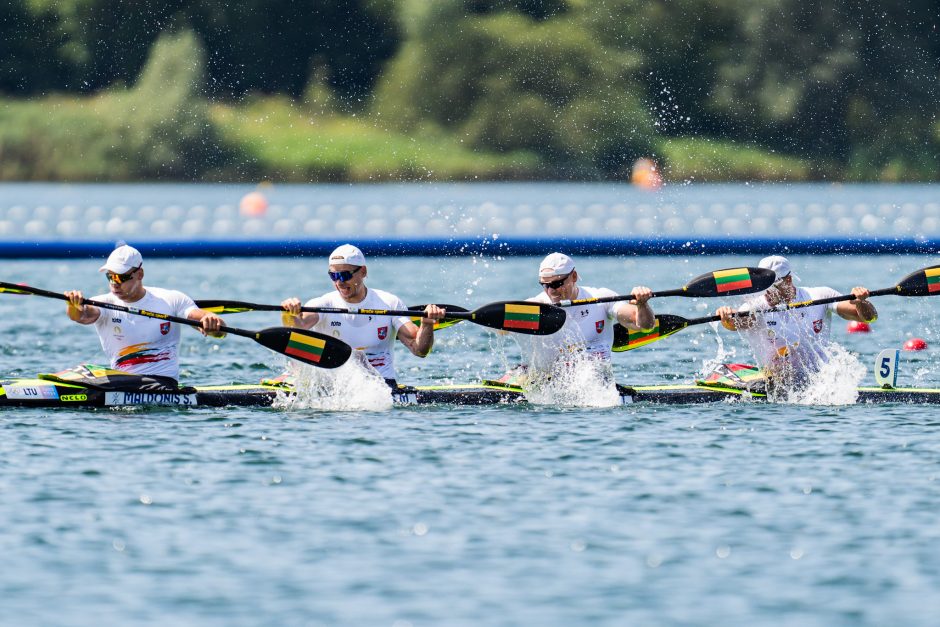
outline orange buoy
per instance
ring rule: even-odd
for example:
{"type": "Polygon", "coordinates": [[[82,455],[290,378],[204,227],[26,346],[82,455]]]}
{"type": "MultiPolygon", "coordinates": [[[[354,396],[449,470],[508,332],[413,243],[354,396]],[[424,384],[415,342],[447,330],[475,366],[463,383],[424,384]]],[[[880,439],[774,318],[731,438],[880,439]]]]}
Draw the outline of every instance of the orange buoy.
{"type": "Polygon", "coordinates": [[[634,163],[631,175],[631,183],[643,189],[652,190],[659,189],[664,184],[661,176],[654,161],[647,158],[640,158],[634,163]]]}
{"type": "Polygon", "coordinates": [[[847,329],[848,333],[867,333],[871,331],[870,326],[868,323],[860,321],[850,321],[847,325],[847,329]]]}
{"type": "Polygon", "coordinates": [[[239,203],[239,207],[241,215],[247,217],[256,217],[264,215],[268,207],[268,202],[265,196],[259,192],[252,192],[245,195],[239,203]]]}
{"type": "Polygon", "coordinates": [[[928,346],[925,340],[921,338],[911,338],[904,343],[903,347],[905,351],[918,351],[925,350],[928,346]]]}

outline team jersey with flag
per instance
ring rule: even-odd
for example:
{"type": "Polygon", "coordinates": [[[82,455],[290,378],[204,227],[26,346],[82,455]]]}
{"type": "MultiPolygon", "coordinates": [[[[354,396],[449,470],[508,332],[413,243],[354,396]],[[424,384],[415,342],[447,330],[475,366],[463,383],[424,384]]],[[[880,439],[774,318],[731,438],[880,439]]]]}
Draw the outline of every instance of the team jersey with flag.
{"type": "MultiPolygon", "coordinates": [[[[791,370],[790,374],[798,379],[804,378],[815,371],[828,360],[827,348],[830,342],[831,318],[838,304],[830,303],[783,311],[764,313],[759,317],[755,326],[741,331],[751,348],[760,365],[775,370],[785,365],[791,370]]],[[[828,287],[803,288],[798,287],[794,302],[802,302],[840,296],[840,292],[828,287]]],[[[738,311],[757,311],[770,308],[762,293],[747,300],[738,311]]]]}
{"type": "MultiPolygon", "coordinates": [[[[564,308],[567,315],[565,325],[556,333],[540,337],[520,336],[531,347],[530,366],[539,369],[548,369],[566,354],[584,352],[598,359],[609,361],[614,337],[613,325],[616,321],[616,314],[623,301],[581,305],[564,308]]],[[[611,289],[579,286],[575,300],[617,296],[611,289]]],[[[552,304],[547,292],[543,292],[527,300],[536,302],[552,304]]]]}
{"type": "MultiPolygon", "coordinates": [[[[320,313],[318,322],[312,330],[340,339],[355,349],[363,352],[369,364],[377,370],[380,375],[387,379],[397,379],[393,361],[393,349],[398,331],[403,325],[411,322],[408,317],[398,317],[348,314],[320,313]]],[[[366,296],[362,302],[352,304],[344,301],[337,290],[307,301],[304,306],[311,307],[373,309],[402,311],[407,309],[402,300],[396,296],[381,290],[368,288],[366,296]]]]}
{"type": "MultiPolygon", "coordinates": [[[[180,338],[180,324],[109,309],[100,308],[100,315],[94,324],[104,351],[109,358],[111,367],[135,374],[163,376],[178,379],[179,366],[178,353],[180,338]]],[[[186,317],[196,306],[191,298],[178,291],[145,286],[146,295],[138,301],[131,303],[124,302],[111,293],[96,296],[93,300],[179,317],[186,317]]]]}

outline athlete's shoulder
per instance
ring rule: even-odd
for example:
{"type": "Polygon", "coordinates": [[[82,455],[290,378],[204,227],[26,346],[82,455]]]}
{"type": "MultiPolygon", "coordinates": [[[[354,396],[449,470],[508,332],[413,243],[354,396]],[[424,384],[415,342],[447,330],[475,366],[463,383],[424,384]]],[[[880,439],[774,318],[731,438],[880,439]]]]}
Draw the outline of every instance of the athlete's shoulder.
{"type": "Polygon", "coordinates": [[[825,298],[841,296],[842,294],[833,288],[826,286],[821,286],[819,287],[815,287],[799,288],[805,291],[806,295],[808,296],[807,300],[816,300],[825,298]]]}
{"type": "Polygon", "coordinates": [[[182,291],[158,287],[145,286],[145,289],[148,295],[155,298],[169,302],[173,301],[186,300],[191,298],[182,291]]]}
{"type": "Polygon", "coordinates": [[[384,304],[386,309],[397,309],[404,306],[401,298],[387,291],[373,288],[369,288],[370,295],[379,302],[384,304]]]}
{"type": "Polygon", "coordinates": [[[613,296],[617,296],[617,293],[611,289],[603,287],[580,286],[581,293],[580,291],[578,298],[604,298],[613,296]]]}

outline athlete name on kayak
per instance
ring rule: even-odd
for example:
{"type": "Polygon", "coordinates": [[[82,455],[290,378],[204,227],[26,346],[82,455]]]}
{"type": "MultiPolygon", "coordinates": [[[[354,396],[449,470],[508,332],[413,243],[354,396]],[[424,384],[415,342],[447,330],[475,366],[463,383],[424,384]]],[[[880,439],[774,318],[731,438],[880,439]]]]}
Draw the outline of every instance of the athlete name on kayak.
{"type": "Polygon", "coordinates": [[[197,394],[166,393],[146,392],[107,392],[105,395],[105,406],[147,405],[170,406],[193,406],[197,405],[197,394]]]}

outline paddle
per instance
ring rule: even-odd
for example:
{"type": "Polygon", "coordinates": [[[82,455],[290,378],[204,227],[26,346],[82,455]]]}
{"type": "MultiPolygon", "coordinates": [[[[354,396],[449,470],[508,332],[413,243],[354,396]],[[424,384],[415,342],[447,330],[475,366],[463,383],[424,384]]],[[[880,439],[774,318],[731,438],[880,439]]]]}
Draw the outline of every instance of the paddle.
{"type": "MultiPolygon", "coordinates": [[[[195,304],[202,309],[218,314],[231,314],[252,311],[284,311],[280,306],[270,305],[261,305],[237,301],[215,300],[198,300],[195,304]]],[[[410,320],[420,327],[422,316],[414,314],[425,310],[426,305],[415,305],[407,307],[411,313],[410,320]]],[[[434,331],[452,326],[462,320],[449,317],[435,322],[434,331]]],[[[468,310],[462,307],[448,304],[439,305],[448,312],[467,312],[468,310]]]]}
{"type": "MultiPolygon", "coordinates": [[[[464,319],[482,326],[507,331],[533,335],[548,335],[556,332],[563,326],[567,314],[561,309],[552,305],[525,301],[501,301],[488,304],[470,312],[460,307],[442,305],[446,311],[444,321],[453,324],[464,319]]],[[[200,300],[195,303],[201,308],[218,313],[234,313],[248,311],[284,311],[280,305],[266,305],[236,301],[214,300],[200,300]]],[[[300,312],[387,316],[405,316],[413,319],[416,311],[423,310],[425,306],[415,306],[406,310],[392,310],[359,308],[301,307],[300,312]]]]}
{"type": "MultiPolygon", "coordinates": [[[[721,316],[715,315],[690,319],[675,315],[663,314],[656,317],[656,326],[650,331],[634,331],[616,324],[613,351],[620,352],[631,350],[669,336],[689,326],[719,321],[721,316]]],[[[940,264],[918,270],[902,278],[898,284],[893,287],[870,291],[870,296],[893,295],[909,297],[940,295],[940,264]]],[[[765,310],[761,313],[784,311],[837,302],[850,301],[856,299],[852,294],[814,300],[782,304],[772,309],[765,310]]]]}
{"type": "MultiPolygon", "coordinates": [[[[222,326],[220,331],[249,338],[271,350],[310,365],[328,369],[338,367],[347,361],[351,354],[352,348],[340,340],[308,330],[279,327],[268,328],[260,331],[250,331],[232,327],[222,326]]],[[[136,315],[174,322],[195,327],[202,327],[199,322],[175,316],[82,298],[82,303],[102,308],[125,312],[136,315]]],[[[24,285],[16,285],[0,281],[0,292],[19,294],[34,295],[68,301],[68,297],[62,294],[24,285]]]]}
{"type": "MultiPolygon", "coordinates": [[[[714,271],[698,276],[681,288],[652,293],[652,297],[667,297],[671,296],[692,297],[720,297],[750,294],[765,290],[773,284],[776,279],[774,271],[762,268],[746,267],[740,267],[714,271]]],[[[557,305],[563,307],[632,300],[633,295],[618,295],[607,297],[591,298],[560,301],[557,305]]]]}

